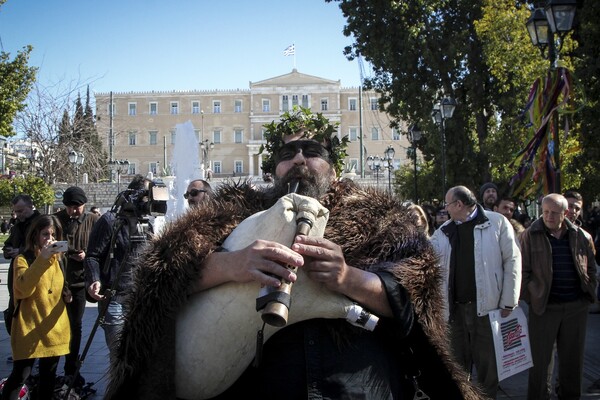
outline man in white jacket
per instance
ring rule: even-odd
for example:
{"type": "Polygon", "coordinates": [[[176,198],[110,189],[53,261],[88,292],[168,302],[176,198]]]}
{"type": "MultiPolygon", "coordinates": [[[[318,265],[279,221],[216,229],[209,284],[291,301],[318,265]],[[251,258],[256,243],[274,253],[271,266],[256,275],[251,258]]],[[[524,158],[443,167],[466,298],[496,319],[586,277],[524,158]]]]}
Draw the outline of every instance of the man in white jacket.
{"type": "Polygon", "coordinates": [[[475,195],[465,186],[457,186],[448,190],[445,199],[445,206],[451,219],[437,229],[432,236],[431,240],[440,258],[440,264],[443,271],[443,292],[446,297],[446,302],[450,328],[452,349],[457,360],[469,374],[474,363],[477,371],[477,379],[489,397],[496,398],[498,386],[498,377],[493,338],[488,313],[496,309],[501,309],[501,316],[506,317],[518,305],[521,279],[521,256],[515,237],[514,231],[509,221],[501,214],[485,210],[477,202],[475,195]]]}

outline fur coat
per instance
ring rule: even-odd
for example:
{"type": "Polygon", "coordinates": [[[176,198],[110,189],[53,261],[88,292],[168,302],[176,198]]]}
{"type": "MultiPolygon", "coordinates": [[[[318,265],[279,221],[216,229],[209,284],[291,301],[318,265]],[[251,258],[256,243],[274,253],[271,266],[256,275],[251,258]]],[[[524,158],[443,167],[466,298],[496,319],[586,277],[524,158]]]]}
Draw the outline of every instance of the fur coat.
{"type": "MultiPolygon", "coordinates": [[[[138,261],[132,294],[127,300],[128,312],[124,326],[118,355],[111,365],[109,382],[105,399],[175,399],[174,379],[175,361],[174,353],[176,312],[186,300],[188,286],[202,274],[202,264],[205,257],[219,247],[234,228],[246,218],[273,205],[277,199],[244,183],[221,186],[212,201],[201,207],[192,209],[186,214],[167,226],[161,235],[153,240],[149,247],[138,261]]],[[[414,355],[409,362],[421,372],[421,390],[446,394],[442,398],[482,399],[480,391],[471,384],[466,375],[451,358],[446,328],[442,312],[444,306],[440,291],[440,272],[436,265],[437,259],[427,238],[419,232],[411,220],[406,208],[383,192],[360,188],[350,181],[335,183],[321,202],[330,212],[324,237],[342,246],[347,264],[370,270],[377,268],[387,268],[408,292],[412,300],[416,316],[412,331],[403,341],[414,355]]]]}

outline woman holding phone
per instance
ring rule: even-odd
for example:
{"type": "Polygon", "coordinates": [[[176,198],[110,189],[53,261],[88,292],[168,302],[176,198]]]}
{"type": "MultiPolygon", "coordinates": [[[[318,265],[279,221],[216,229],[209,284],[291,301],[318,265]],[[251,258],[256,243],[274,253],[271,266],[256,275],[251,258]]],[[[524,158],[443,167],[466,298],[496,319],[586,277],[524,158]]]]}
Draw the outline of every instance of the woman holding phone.
{"type": "Polygon", "coordinates": [[[25,252],[15,259],[13,284],[15,303],[15,311],[11,331],[11,346],[13,358],[13,369],[3,388],[1,400],[16,399],[20,387],[31,373],[35,360],[39,358],[39,375],[38,398],[42,400],[51,400],[53,395],[59,357],[69,352],[70,330],[65,301],[70,301],[68,292],[64,291],[64,276],[59,261],[61,247],[54,243],[62,238],[61,224],[54,215],[41,215],[33,221],[27,232],[25,240],[25,252]]]}

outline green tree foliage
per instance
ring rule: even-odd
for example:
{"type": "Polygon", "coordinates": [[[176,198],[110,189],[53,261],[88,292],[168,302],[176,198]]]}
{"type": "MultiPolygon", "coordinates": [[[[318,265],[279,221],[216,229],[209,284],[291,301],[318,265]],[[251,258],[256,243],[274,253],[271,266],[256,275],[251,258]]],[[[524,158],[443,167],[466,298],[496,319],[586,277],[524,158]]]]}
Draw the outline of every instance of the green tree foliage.
{"type": "Polygon", "coordinates": [[[28,66],[29,56],[33,48],[31,46],[27,46],[18,52],[15,58],[11,60],[10,53],[0,52],[0,135],[7,137],[14,136],[15,132],[13,126],[15,115],[25,107],[24,103],[35,80],[37,68],[28,66]]]}
{"type": "Polygon", "coordinates": [[[583,109],[574,116],[581,121],[580,129],[581,135],[581,152],[574,158],[573,167],[575,173],[583,179],[579,185],[572,185],[572,187],[579,188],[587,204],[600,198],[600,117],[598,110],[600,103],[600,64],[597,59],[600,52],[600,2],[596,1],[584,1],[577,14],[580,24],[574,36],[580,46],[573,52],[577,82],[583,91],[585,101],[583,109]]]}
{"type": "Polygon", "coordinates": [[[10,204],[10,202],[15,195],[22,194],[27,194],[31,196],[34,204],[38,209],[42,209],[44,206],[53,204],[54,200],[54,191],[51,186],[44,182],[44,180],[39,177],[28,175],[23,177],[17,177],[10,179],[0,179],[0,204],[10,204]]]}
{"type": "MultiPolygon", "coordinates": [[[[531,44],[525,25],[530,13],[525,0],[418,0],[406,1],[376,0],[325,0],[338,2],[347,22],[343,32],[354,40],[344,51],[348,58],[363,57],[372,65],[375,76],[365,79],[365,86],[381,94],[380,106],[395,121],[418,122],[424,132],[419,147],[426,162],[433,161],[431,175],[426,179],[438,183],[436,190],[441,190],[441,131],[430,120],[433,103],[444,94],[452,96],[459,102],[454,117],[446,121],[447,187],[462,183],[476,190],[483,182],[490,180],[506,185],[516,170],[506,168],[529,139],[528,118],[523,112],[531,86],[536,78],[546,75],[550,64],[540,56],[539,50],[531,44]]],[[[576,181],[576,176],[567,172],[577,140],[568,139],[563,142],[570,147],[563,161],[563,187],[576,181]]],[[[576,47],[573,41],[566,41],[564,50],[567,54],[576,47]]],[[[571,67],[571,60],[566,56],[562,62],[571,67]]]]}

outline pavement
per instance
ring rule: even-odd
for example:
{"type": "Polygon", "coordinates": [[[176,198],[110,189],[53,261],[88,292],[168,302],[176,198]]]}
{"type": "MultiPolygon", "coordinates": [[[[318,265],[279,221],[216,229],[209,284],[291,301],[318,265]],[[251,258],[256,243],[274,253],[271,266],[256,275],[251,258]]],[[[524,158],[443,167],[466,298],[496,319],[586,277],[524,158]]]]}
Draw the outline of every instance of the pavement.
{"type": "MultiPolygon", "coordinates": [[[[98,392],[87,399],[103,399],[107,383],[108,355],[108,350],[105,343],[103,330],[99,327],[91,342],[80,372],[87,382],[94,382],[93,388],[98,392]]],[[[600,394],[587,394],[586,389],[595,381],[600,378],[600,314],[590,314],[588,321],[582,387],[582,399],[600,399],[600,394]]],[[[523,371],[500,382],[500,387],[497,399],[509,399],[522,400],[526,399],[528,372],[523,371]]],[[[12,364],[8,359],[11,355],[10,338],[3,326],[0,326],[0,379],[9,375],[12,369],[12,364]]],[[[83,335],[81,352],[83,352],[97,317],[97,304],[88,303],[83,317],[83,335]]],[[[6,282],[8,263],[0,254],[0,309],[4,309],[8,301],[8,292],[6,282]]],[[[62,374],[62,358],[58,370],[58,375],[62,374]]]]}

